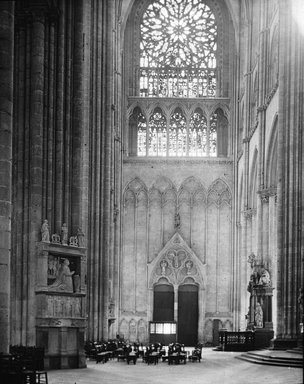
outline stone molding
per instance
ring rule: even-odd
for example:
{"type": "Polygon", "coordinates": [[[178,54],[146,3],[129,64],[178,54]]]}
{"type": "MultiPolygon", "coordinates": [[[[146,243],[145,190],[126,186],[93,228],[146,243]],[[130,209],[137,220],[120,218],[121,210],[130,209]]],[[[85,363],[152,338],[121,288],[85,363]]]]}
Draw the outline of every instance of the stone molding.
{"type": "Polygon", "coordinates": [[[128,119],[133,112],[134,108],[139,107],[143,113],[146,117],[150,115],[156,107],[161,108],[168,120],[174,109],[178,107],[182,109],[185,116],[187,120],[190,120],[191,116],[197,108],[201,108],[206,117],[210,118],[217,108],[221,108],[228,121],[230,120],[230,98],[191,98],[193,99],[175,98],[170,97],[166,98],[140,97],[128,97],[128,103],[126,115],[128,119]]]}
{"type": "Polygon", "coordinates": [[[133,157],[129,156],[123,160],[124,164],[142,164],[146,165],[147,163],[151,164],[170,165],[182,165],[186,164],[195,165],[199,165],[203,163],[210,165],[219,165],[217,164],[226,165],[232,165],[234,161],[227,158],[215,158],[209,157],[191,158],[187,157],[181,158],[176,158],[172,157],[168,158],[144,157],[133,157]]]}

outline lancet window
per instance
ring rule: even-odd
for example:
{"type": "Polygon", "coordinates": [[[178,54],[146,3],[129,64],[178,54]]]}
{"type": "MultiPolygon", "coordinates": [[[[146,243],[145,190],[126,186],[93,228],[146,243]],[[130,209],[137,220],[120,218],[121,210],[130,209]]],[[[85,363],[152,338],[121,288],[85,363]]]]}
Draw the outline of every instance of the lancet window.
{"type": "Polygon", "coordinates": [[[209,117],[204,114],[200,108],[196,108],[192,114],[187,117],[180,107],[177,107],[169,114],[165,112],[159,107],[155,108],[147,119],[148,124],[143,114],[137,106],[129,120],[133,122],[133,128],[137,134],[137,151],[129,155],[164,157],[204,157],[227,156],[227,145],[228,123],[223,111],[219,108],[213,113],[209,117]]]}

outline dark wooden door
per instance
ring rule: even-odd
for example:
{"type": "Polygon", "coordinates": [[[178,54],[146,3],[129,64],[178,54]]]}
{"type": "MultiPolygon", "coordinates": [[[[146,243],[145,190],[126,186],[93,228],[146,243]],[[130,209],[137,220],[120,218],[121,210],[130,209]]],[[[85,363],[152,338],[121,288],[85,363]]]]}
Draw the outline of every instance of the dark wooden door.
{"type": "Polygon", "coordinates": [[[178,342],[185,344],[187,346],[194,346],[197,344],[198,326],[198,287],[194,285],[183,285],[179,287],[178,294],[178,334],[177,336],[178,342]]]}
{"type": "Polygon", "coordinates": [[[163,284],[155,286],[154,291],[154,304],[153,317],[153,321],[158,322],[174,322],[174,288],[170,285],[163,284]]]}

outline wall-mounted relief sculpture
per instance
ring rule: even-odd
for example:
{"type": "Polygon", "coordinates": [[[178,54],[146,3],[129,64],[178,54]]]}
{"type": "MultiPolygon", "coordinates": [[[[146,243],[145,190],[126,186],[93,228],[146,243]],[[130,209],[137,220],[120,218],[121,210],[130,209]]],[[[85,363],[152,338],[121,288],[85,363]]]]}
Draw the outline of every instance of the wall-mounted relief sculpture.
{"type": "Polygon", "coordinates": [[[74,292],[80,292],[80,260],[77,258],[60,257],[55,255],[49,254],[48,257],[47,282],[49,291],[74,292]]]}
{"type": "Polygon", "coordinates": [[[187,244],[182,237],[177,231],[167,243],[156,258],[152,262],[148,264],[149,286],[152,287],[163,278],[165,277],[170,284],[177,285],[183,284],[186,279],[191,276],[194,282],[202,287],[204,279],[205,271],[205,266],[198,258],[193,251],[187,244]]]}

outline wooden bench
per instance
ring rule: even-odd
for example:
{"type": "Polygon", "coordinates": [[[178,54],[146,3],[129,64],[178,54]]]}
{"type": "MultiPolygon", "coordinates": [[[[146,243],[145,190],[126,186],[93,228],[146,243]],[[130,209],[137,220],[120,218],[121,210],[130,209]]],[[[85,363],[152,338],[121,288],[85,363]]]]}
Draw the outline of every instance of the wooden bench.
{"type": "Polygon", "coordinates": [[[183,353],[173,353],[169,355],[168,356],[168,364],[170,365],[174,363],[175,364],[180,364],[181,362],[185,362],[183,363],[186,364],[187,355],[183,353]]]}
{"type": "Polygon", "coordinates": [[[96,355],[96,364],[100,362],[106,363],[110,358],[112,356],[112,352],[108,351],[104,351],[106,352],[101,352],[96,355]]]}

